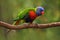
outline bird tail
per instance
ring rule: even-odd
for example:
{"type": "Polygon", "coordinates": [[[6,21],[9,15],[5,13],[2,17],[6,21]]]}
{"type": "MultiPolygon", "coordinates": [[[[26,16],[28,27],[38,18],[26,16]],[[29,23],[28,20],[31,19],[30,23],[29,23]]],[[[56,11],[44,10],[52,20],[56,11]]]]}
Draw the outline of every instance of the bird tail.
{"type": "Polygon", "coordinates": [[[17,20],[17,21],[12,24],[14,25],[19,25],[20,21],[21,20],[17,20]]]}
{"type": "MultiPolygon", "coordinates": [[[[20,20],[18,20],[14,22],[13,25],[19,25],[20,20]]],[[[11,33],[9,32],[13,31],[15,32],[15,30],[8,29],[7,33],[11,33]]]]}

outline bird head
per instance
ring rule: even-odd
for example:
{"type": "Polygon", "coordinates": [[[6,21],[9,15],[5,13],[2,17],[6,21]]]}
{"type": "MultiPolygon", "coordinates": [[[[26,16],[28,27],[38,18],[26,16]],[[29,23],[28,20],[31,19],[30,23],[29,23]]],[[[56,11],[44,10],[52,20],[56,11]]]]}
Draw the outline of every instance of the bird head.
{"type": "Polygon", "coordinates": [[[38,16],[43,15],[44,15],[44,8],[42,7],[37,7],[36,9],[36,13],[38,16]]]}

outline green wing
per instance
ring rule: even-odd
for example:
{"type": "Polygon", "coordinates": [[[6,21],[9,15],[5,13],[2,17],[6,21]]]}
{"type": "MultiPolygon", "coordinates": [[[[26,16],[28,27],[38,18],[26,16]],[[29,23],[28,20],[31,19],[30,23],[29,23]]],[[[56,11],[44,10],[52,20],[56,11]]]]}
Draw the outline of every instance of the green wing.
{"type": "Polygon", "coordinates": [[[29,9],[25,9],[19,12],[17,17],[14,19],[15,21],[18,20],[23,19],[25,15],[27,15],[29,11],[30,10],[35,10],[35,8],[29,8],[29,9]]]}

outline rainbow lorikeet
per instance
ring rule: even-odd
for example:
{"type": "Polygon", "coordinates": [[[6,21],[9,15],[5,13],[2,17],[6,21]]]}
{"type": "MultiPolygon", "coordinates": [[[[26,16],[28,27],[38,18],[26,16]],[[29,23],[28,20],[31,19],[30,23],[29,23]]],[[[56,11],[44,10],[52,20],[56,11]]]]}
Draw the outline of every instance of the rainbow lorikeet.
{"type": "Polygon", "coordinates": [[[27,23],[31,23],[35,20],[33,19],[37,19],[35,18],[42,15],[44,15],[44,8],[42,7],[38,7],[34,8],[30,8],[22,10],[19,14],[18,12],[18,16],[14,19],[15,22],[16,20],[15,25],[18,25],[21,19],[22,20],[23,20],[27,23]]]}
{"type": "MultiPolygon", "coordinates": [[[[21,20],[23,20],[27,23],[31,23],[35,20],[33,19],[37,19],[35,18],[42,15],[44,15],[44,8],[42,7],[38,7],[34,8],[30,8],[22,10],[19,14],[18,12],[18,16],[14,19],[15,23],[14,21],[13,25],[18,25],[19,24],[21,20]]],[[[8,30],[9,33],[11,30],[8,30]]]]}

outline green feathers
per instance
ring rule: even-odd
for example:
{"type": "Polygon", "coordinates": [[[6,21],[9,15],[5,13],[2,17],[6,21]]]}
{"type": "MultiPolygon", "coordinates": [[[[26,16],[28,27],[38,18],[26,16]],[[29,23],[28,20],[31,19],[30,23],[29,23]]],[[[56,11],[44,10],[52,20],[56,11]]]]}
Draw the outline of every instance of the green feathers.
{"type": "Polygon", "coordinates": [[[19,20],[24,19],[24,16],[28,14],[29,10],[34,10],[35,12],[36,8],[27,8],[29,9],[25,9],[19,12],[17,16],[14,20],[16,21],[19,20]]]}

